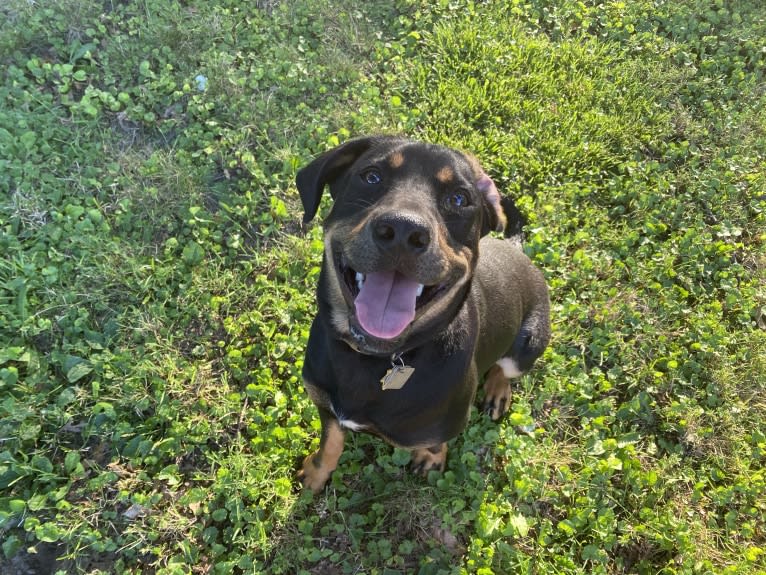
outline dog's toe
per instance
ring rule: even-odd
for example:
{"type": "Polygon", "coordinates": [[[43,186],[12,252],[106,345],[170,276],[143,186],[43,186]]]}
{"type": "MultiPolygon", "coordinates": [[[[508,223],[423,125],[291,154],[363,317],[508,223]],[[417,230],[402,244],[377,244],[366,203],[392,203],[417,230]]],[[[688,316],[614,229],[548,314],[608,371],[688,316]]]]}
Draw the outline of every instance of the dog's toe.
{"type": "Polygon", "coordinates": [[[432,447],[426,448],[420,448],[412,450],[412,461],[411,468],[414,474],[427,475],[430,470],[444,471],[446,463],[447,446],[445,442],[432,447]]]}
{"type": "Polygon", "coordinates": [[[483,404],[483,411],[490,416],[493,421],[499,420],[508,410],[510,406],[511,394],[511,388],[509,379],[505,377],[504,373],[500,367],[496,365],[487,374],[484,385],[485,393],[485,398],[483,404]]]}
{"type": "Polygon", "coordinates": [[[331,475],[333,470],[321,464],[321,460],[318,456],[318,451],[305,458],[302,468],[298,472],[296,476],[298,481],[306,488],[310,490],[315,494],[320,493],[324,488],[331,475]]]}
{"type": "Polygon", "coordinates": [[[487,398],[484,403],[483,410],[493,421],[497,421],[508,411],[509,405],[508,399],[503,397],[504,398],[487,398]]]}

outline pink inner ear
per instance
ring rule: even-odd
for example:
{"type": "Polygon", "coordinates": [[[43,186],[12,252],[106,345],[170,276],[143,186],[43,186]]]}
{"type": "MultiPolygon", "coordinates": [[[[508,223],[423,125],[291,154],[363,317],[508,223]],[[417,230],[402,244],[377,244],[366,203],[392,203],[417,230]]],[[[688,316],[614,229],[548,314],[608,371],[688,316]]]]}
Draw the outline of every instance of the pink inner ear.
{"type": "Polygon", "coordinates": [[[496,230],[494,231],[503,231],[508,223],[501,205],[501,198],[493,181],[487,174],[482,172],[480,177],[476,184],[478,189],[482,192],[486,200],[495,212],[498,220],[496,230]]]}

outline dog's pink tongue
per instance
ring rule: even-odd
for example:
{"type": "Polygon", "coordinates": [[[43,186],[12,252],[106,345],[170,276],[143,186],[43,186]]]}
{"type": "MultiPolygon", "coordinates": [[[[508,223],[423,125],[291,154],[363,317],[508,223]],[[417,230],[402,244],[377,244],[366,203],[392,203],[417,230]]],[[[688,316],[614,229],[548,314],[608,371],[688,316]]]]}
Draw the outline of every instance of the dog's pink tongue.
{"type": "Polygon", "coordinates": [[[355,300],[355,306],[358,320],[360,324],[369,334],[382,339],[391,339],[399,335],[415,319],[415,311],[418,283],[403,276],[394,271],[388,272],[374,272],[367,275],[361,290],[355,300]]]}

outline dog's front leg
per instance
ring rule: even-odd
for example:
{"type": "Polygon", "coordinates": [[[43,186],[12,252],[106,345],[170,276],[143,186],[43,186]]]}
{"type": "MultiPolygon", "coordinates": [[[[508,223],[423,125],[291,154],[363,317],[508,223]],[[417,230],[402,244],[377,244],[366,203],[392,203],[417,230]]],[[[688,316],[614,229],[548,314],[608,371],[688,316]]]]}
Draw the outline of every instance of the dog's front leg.
{"type": "Polygon", "coordinates": [[[447,443],[442,443],[426,448],[419,448],[412,450],[412,469],[414,473],[426,476],[430,470],[444,471],[446,465],[447,447],[447,443]]]}
{"type": "Polygon", "coordinates": [[[345,434],[338,421],[333,414],[323,408],[319,408],[319,412],[321,424],[321,433],[319,449],[305,458],[302,468],[298,473],[298,478],[304,486],[316,494],[322,491],[326,483],[337,466],[338,461],[343,450],[345,434]]]}

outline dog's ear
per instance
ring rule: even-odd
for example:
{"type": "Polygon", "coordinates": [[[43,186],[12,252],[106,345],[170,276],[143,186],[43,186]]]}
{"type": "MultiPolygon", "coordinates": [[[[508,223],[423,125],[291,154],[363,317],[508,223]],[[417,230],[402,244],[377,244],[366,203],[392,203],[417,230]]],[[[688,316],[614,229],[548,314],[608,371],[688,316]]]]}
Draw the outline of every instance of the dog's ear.
{"type": "Polygon", "coordinates": [[[501,201],[501,197],[492,179],[482,171],[476,183],[477,189],[481,192],[484,202],[484,215],[481,233],[482,236],[486,235],[491,231],[503,232],[507,224],[507,219],[501,201]]]}
{"type": "Polygon", "coordinates": [[[371,147],[375,138],[369,137],[350,140],[320,155],[309,164],[297,172],[296,183],[304,209],[303,223],[308,223],[314,218],[319,207],[323,190],[326,184],[330,184],[340,176],[358,157],[371,147]]]}
{"type": "Polygon", "coordinates": [[[502,199],[493,181],[485,172],[478,160],[473,156],[469,154],[464,154],[468,160],[473,170],[475,179],[475,184],[477,188],[482,195],[483,203],[483,217],[481,233],[482,236],[486,235],[492,231],[503,232],[506,228],[508,221],[502,203],[502,199]]]}

